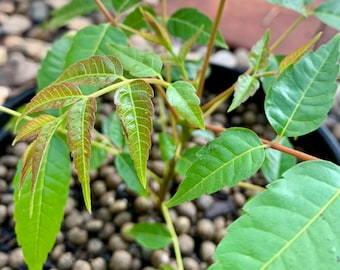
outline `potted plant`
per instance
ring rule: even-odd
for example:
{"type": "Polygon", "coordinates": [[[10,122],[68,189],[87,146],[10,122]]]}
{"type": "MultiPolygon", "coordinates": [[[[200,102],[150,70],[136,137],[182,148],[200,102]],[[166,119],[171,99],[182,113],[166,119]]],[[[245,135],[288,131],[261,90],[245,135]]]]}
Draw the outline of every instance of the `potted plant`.
{"type": "MultiPolygon", "coordinates": [[[[20,113],[1,107],[1,110],[17,117],[14,142],[30,141],[20,163],[14,182],[16,235],[29,269],[41,269],[53,245],[62,221],[70,184],[72,163],[80,181],[85,205],[92,212],[90,170],[102,162],[95,153],[106,152],[114,156],[117,170],[130,189],[153,200],[163,217],[163,222],[140,222],[125,232],[145,248],[156,249],[171,245],[176,258],[177,269],[184,269],[180,247],[169,209],[183,203],[220,190],[226,187],[240,186],[262,191],[245,204],[242,215],[227,229],[228,233],[219,244],[214,254],[214,262],[208,269],[336,269],[339,263],[340,249],[338,218],[340,181],[340,169],[337,165],[292,148],[286,138],[300,136],[311,132],[321,126],[333,102],[339,71],[340,35],[334,37],[315,51],[310,51],[320,34],[284,58],[272,55],[273,50],[306,16],[315,16],[325,23],[338,28],[340,14],[337,1],[328,0],[315,7],[308,5],[313,1],[270,1],[301,13],[300,18],[270,47],[270,30],[254,45],[249,56],[250,68],[230,87],[210,100],[203,102],[204,85],[209,66],[209,57],[214,47],[228,48],[217,29],[225,2],[220,0],[215,21],[192,8],[181,9],[170,16],[166,13],[166,0],[162,1],[162,12],[160,16],[149,6],[145,6],[138,0],[100,1],[73,1],[54,13],[46,27],[60,26],[73,17],[98,9],[107,17],[108,23],[88,26],[76,33],[68,34],[57,40],[43,62],[38,77],[38,92],[20,113]],[[205,123],[205,119],[210,115],[228,98],[232,100],[227,112],[233,111],[259,89],[261,80],[265,93],[264,105],[266,117],[278,136],[272,141],[261,138],[252,130],[241,127],[226,128],[205,123]],[[111,94],[116,110],[105,122],[111,128],[95,129],[97,108],[102,97],[111,94]],[[147,167],[153,134],[157,134],[164,170],[161,177],[147,167]],[[190,148],[190,140],[196,129],[212,131],[219,134],[205,146],[190,148]],[[197,44],[207,45],[207,51],[202,61],[192,62],[186,60],[187,53],[197,44]],[[260,170],[271,183],[265,187],[242,182],[260,170]],[[129,39],[134,34],[145,39],[150,45],[147,51],[131,46],[129,39]],[[178,52],[174,49],[173,38],[180,38],[183,42],[178,52]],[[157,100],[158,113],[153,112],[157,100]],[[295,164],[295,157],[303,162],[295,164]],[[179,186],[175,179],[181,178],[179,186]]],[[[162,265],[163,269],[173,269],[169,265],[162,265]]]]}

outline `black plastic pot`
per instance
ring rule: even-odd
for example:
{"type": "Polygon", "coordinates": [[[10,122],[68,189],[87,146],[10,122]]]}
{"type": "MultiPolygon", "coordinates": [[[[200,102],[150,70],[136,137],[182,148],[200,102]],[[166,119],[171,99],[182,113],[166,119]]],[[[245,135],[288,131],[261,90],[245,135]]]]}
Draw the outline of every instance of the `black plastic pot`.
{"type": "MultiPolygon", "coordinates": [[[[340,164],[340,145],[329,129],[324,125],[315,131],[306,135],[302,136],[295,140],[291,140],[292,143],[296,148],[301,149],[305,152],[320,158],[331,161],[337,164],[340,164]]],[[[240,74],[242,74],[242,70],[234,69],[213,65],[211,68],[211,75],[206,81],[206,87],[210,92],[214,93],[218,93],[226,89],[232,85],[237,79],[240,74]]],[[[264,111],[263,105],[264,97],[264,92],[260,89],[254,96],[250,98],[250,101],[255,102],[258,106],[260,111],[264,111]]]]}
{"type": "MultiPolygon", "coordinates": [[[[34,95],[36,91],[36,87],[32,87],[23,92],[17,96],[13,97],[9,99],[5,102],[4,106],[13,110],[17,109],[18,108],[29,101],[34,95]]],[[[4,145],[8,144],[11,139],[11,134],[10,132],[3,129],[3,128],[9,120],[11,116],[3,112],[0,112],[0,142],[2,147],[0,148],[0,154],[1,154],[5,151],[5,147],[3,147],[4,145]]]]}

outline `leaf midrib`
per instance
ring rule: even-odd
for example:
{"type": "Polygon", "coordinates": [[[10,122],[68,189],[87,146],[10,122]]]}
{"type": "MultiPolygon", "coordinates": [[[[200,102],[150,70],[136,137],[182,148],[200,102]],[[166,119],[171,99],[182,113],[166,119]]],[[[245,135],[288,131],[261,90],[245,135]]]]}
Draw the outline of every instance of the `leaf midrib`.
{"type": "Polygon", "coordinates": [[[340,189],[338,189],[338,190],[329,200],[319,211],[315,213],[315,214],[306,225],[302,227],[300,231],[289,241],[266,263],[259,269],[263,270],[268,267],[279,257],[304,233],[306,232],[308,228],[312,226],[313,224],[320,216],[340,195],[340,189]]]}

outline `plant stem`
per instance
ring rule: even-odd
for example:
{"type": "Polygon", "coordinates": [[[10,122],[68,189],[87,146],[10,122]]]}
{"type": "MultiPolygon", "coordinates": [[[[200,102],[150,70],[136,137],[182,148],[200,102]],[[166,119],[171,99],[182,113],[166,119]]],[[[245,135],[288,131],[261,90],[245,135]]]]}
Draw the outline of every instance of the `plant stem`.
{"type": "Polygon", "coordinates": [[[166,25],[167,17],[167,0],[162,0],[162,19],[164,27],[166,25]]]}
{"type": "MultiPolygon", "coordinates": [[[[308,160],[320,160],[320,159],[316,157],[305,153],[298,150],[292,149],[271,141],[264,139],[261,138],[262,143],[268,147],[275,149],[288,154],[294,156],[299,159],[307,161],[308,160]]],[[[228,129],[226,128],[206,124],[205,126],[207,130],[209,130],[220,133],[228,129]]]]}
{"type": "Polygon", "coordinates": [[[261,192],[266,190],[266,188],[256,185],[249,183],[244,182],[241,182],[237,183],[238,186],[243,188],[252,190],[259,191],[261,192]]]}
{"type": "Polygon", "coordinates": [[[287,37],[305,18],[305,16],[301,15],[300,15],[296,21],[291,25],[290,26],[272,45],[270,48],[270,51],[274,51],[287,37]]]}
{"type": "MultiPolygon", "coordinates": [[[[8,108],[4,106],[0,105],[0,111],[1,111],[8,114],[9,115],[16,117],[20,117],[21,115],[21,113],[8,108]]],[[[26,120],[30,120],[33,118],[26,116],[28,117],[25,117],[26,120]]]]}
{"type": "Polygon", "coordinates": [[[102,0],[95,0],[95,2],[100,10],[106,18],[111,25],[116,27],[118,26],[116,21],[115,20],[111,15],[110,12],[109,12],[101,1],[102,0]]]}
{"type": "Polygon", "coordinates": [[[198,98],[199,97],[201,97],[203,93],[206,72],[209,65],[209,60],[214,46],[215,40],[218,30],[218,28],[223,11],[223,10],[226,0],[220,0],[216,17],[214,21],[213,27],[211,33],[208,45],[207,52],[206,52],[203,64],[202,69],[199,80],[199,85],[197,91],[198,98]]]}
{"type": "Polygon", "coordinates": [[[178,239],[177,235],[170,217],[168,209],[165,205],[165,203],[162,203],[161,205],[162,213],[168,228],[169,232],[171,236],[172,242],[177,264],[178,266],[178,270],[184,270],[183,264],[182,257],[180,250],[178,239]]]}

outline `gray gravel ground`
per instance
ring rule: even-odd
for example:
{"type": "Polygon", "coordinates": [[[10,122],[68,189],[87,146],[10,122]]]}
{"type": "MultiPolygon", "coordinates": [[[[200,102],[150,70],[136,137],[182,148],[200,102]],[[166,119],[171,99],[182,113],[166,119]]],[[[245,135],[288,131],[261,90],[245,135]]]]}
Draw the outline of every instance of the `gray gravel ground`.
{"type": "MultiPolygon", "coordinates": [[[[150,269],[164,263],[175,264],[171,249],[152,251],[144,250],[122,232],[140,220],[161,220],[152,202],[142,197],[136,196],[127,190],[112,165],[112,158],[108,158],[106,164],[92,175],[93,180],[92,185],[94,197],[94,213],[90,216],[84,209],[78,183],[73,181],[68,204],[65,211],[65,217],[60,234],[46,264],[46,269],[100,270],[105,269],[150,269]]],[[[14,95],[34,84],[41,60],[49,49],[54,38],[60,35],[60,31],[42,32],[39,24],[48,17],[52,9],[61,5],[68,0],[31,1],[27,0],[0,0],[0,96],[14,95]]],[[[225,189],[213,196],[206,195],[192,202],[186,203],[171,211],[175,228],[179,236],[180,247],[184,256],[185,269],[192,270],[205,269],[212,261],[211,257],[217,244],[226,233],[225,227],[240,214],[240,208],[252,194],[249,190],[245,193],[239,186],[232,189],[225,189]]],[[[0,270],[25,269],[21,251],[16,242],[13,229],[13,190],[11,182],[18,159],[26,146],[25,143],[18,143],[15,147],[10,149],[0,157],[0,270]]],[[[260,126],[262,117],[253,117],[258,109],[252,105],[248,105],[243,115],[234,117],[228,120],[225,117],[225,108],[221,108],[209,121],[223,125],[228,121],[237,125],[242,121],[265,137],[270,139],[273,135],[271,130],[260,126]]],[[[211,58],[213,63],[222,63],[229,67],[246,67],[247,50],[241,48],[232,53],[223,50],[211,58]]],[[[337,95],[335,104],[326,123],[340,141],[340,95],[337,95]]],[[[89,24],[95,18],[81,18],[71,22],[61,31],[76,30],[89,24]]],[[[157,161],[150,161],[149,165],[161,174],[162,170],[161,164],[157,161]]],[[[101,106],[103,114],[110,112],[110,102],[101,106]]],[[[206,143],[205,138],[197,137],[194,143],[201,144],[206,143]]],[[[160,155],[157,149],[152,149],[151,156],[156,158],[160,155]]],[[[264,184],[263,178],[256,178],[257,183],[264,184]]],[[[197,57],[198,52],[193,53],[190,57],[197,57]]],[[[136,42],[140,42],[137,37],[136,42]]]]}

